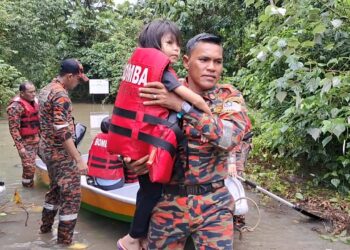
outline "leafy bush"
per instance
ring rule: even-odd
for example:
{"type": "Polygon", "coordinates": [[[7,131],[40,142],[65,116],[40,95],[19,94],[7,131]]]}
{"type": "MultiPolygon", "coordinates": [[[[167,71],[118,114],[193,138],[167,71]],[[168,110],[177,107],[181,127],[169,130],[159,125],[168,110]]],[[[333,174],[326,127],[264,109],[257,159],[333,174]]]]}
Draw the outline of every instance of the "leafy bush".
{"type": "Polygon", "coordinates": [[[0,60],[0,116],[8,104],[10,99],[18,92],[18,88],[19,84],[25,80],[21,75],[21,73],[14,67],[7,64],[2,60],[0,60]]]}
{"type": "MultiPolygon", "coordinates": [[[[349,66],[350,42],[349,38],[350,32],[349,20],[350,8],[349,2],[343,1],[323,1],[299,0],[297,1],[286,1],[279,7],[272,5],[267,6],[264,12],[259,15],[257,24],[251,24],[246,31],[251,39],[252,47],[246,56],[250,58],[246,68],[241,69],[235,76],[235,80],[240,83],[240,87],[246,90],[251,105],[262,113],[261,133],[269,142],[262,146],[277,152],[281,155],[293,157],[307,157],[309,164],[322,166],[326,175],[319,175],[317,180],[327,180],[329,184],[347,193],[350,187],[349,149],[348,134],[350,112],[349,103],[350,77],[349,66]]],[[[246,1],[253,5],[255,1],[246,1]]]]}

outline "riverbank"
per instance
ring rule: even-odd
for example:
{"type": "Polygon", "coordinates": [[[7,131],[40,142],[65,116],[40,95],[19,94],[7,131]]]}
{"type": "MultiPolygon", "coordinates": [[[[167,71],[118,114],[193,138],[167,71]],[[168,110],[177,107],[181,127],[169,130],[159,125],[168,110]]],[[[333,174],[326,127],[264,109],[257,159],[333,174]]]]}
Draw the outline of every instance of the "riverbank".
{"type": "Polygon", "coordinates": [[[324,238],[335,241],[341,240],[350,245],[350,197],[340,193],[333,189],[323,187],[320,185],[316,185],[312,182],[314,178],[310,173],[309,169],[296,170],[294,163],[285,159],[279,160],[275,160],[268,156],[263,156],[260,158],[253,155],[249,161],[246,173],[250,178],[264,188],[271,191],[275,194],[285,198],[285,199],[302,208],[325,219],[326,223],[325,230],[316,229],[319,233],[324,234],[324,238]],[[266,158],[261,160],[262,157],[266,158]]]}

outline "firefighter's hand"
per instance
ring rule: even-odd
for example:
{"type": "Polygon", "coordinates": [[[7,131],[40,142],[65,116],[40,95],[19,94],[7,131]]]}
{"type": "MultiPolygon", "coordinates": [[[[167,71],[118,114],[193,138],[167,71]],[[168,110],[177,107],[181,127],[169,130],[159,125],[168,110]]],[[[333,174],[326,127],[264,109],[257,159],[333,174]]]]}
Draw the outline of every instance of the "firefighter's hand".
{"type": "Polygon", "coordinates": [[[24,148],[22,148],[18,151],[21,158],[22,158],[26,156],[26,149],[24,148]]]}
{"type": "Polygon", "coordinates": [[[229,163],[228,166],[228,174],[232,177],[237,177],[237,169],[236,164],[229,163]]]}
{"type": "Polygon", "coordinates": [[[140,93],[140,97],[151,99],[142,103],[147,106],[152,105],[159,105],[165,108],[173,110],[177,112],[181,111],[181,106],[183,102],[183,101],[179,96],[172,92],[169,92],[161,82],[148,82],[147,85],[139,89],[140,93]]]}
{"type": "Polygon", "coordinates": [[[149,171],[146,164],[149,158],[149,155],[147,155],[137,160],[132,161],[130,157],[124,157],[123,160],[123,164],[129,169],[133,171],[138,175],[143,175],[148,173],[149,171]]]}
{"type": "Polygon", "coordinates": [[[81,175],[87,175],[88,171],[88,168],[86,162],[81,159],[76,162],[77,164],[77,166],[81,175]]]}

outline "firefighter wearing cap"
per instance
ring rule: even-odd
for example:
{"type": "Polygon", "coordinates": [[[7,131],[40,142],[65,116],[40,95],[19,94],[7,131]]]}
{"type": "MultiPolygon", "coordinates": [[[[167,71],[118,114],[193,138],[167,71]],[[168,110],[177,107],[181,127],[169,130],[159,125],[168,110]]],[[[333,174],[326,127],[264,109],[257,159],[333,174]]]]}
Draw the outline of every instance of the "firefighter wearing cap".
{"type": "Polygon", "coordinates": [[[35,85],[31,82],[28,81],[20,84],[19,88],[20,94],[12,99],[7,109],[10,133],[17,149],[22,162],[23,171],[22,174],[22,185],[25,187],[33,187],[34,182],[35,164],[35,158],[37,154],[39,139],[39,129],[38,102],[35,96],[35,85]]]}
{"type": "Polygon", "coordinates": [[[46,233],[51,231],[55,216],[59,210],[59,218],[57,243],[67,245],[71,244],[81,200],[80,179],[80,174],[86,174],[87,170],[87,165],[82,159],[74,144],[75,134],[72,113],[72,103],[68,95],[68,90],[74,89],[80,81],[86,81],[89,79],[84,75],[82,65],[75,59],[67,59],[61,62],[60,74],[41,90],[39,94],[41,139],[39,145],[39,154],[45,163],[47,167],[50,180],[50,190],[46,193],[42,216],[42,224],[40,228],[41,233],[46,233]]]}

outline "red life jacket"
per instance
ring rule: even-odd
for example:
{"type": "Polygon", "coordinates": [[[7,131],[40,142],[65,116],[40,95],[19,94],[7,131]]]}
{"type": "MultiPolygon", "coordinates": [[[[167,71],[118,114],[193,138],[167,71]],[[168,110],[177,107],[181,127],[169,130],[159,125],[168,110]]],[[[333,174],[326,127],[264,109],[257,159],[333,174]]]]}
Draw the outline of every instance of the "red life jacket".
{"type": "Polygon", "coordinates": [[[116,99],[109,129],[108,146],[108,151],[114,154],[118,154],[136,160],[148,154],[151,155],[148,165],[150,169],[150,174],[151,180],[165,183],[169,181],[172,173],[172,166],[175,160],[176,150],[179,134],[174,132],[176,124],[168,122],[169,110],[160,106],[144,106],[143,102],[149,99],[139,97],[139,89],[148,83],[146,82],[161,81],[164,71],[168,66],[170,62],[167,56],[157,49],[149,48],[137,48],[134,52],[125,68],[116,99]],[[158,170],[154,171],[155,167],[158,170]]]}
{"type": "Polygon", "coordinates": [[[34,100],[34,105],[19,96],[15,96],[11,101],[11,103],[16,102],[20,103],[24,109],[24,113],[21,115],[20,124],[20,132],[21,136],[26,136],[38,134],[40,125],[39,120],[39,115],[38,113],[39,109],[38,100],[36,97],[34,100]]]}
{"type": "Polygon", "coordinates": [[[110,180],[114,180],[119,179],[124,177],[123,166],[122,162],[119,160],[117,155],[112,155],[108,153],[107,148],[107,140],[108,134],[100,133],[94,138],[93,142],[89,151],[89,155],[87,164],[88,166],[88,175],[99,178],[110,180]]]}

